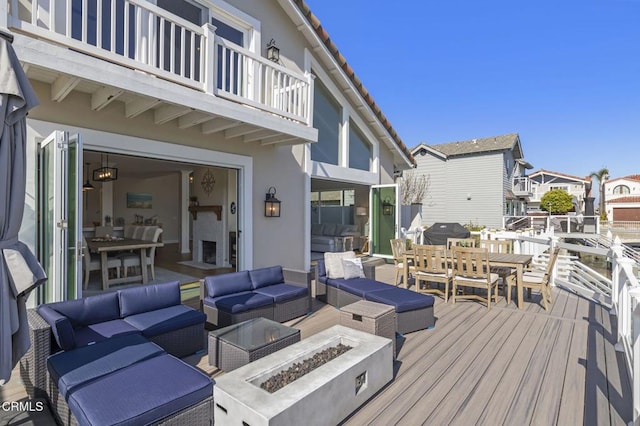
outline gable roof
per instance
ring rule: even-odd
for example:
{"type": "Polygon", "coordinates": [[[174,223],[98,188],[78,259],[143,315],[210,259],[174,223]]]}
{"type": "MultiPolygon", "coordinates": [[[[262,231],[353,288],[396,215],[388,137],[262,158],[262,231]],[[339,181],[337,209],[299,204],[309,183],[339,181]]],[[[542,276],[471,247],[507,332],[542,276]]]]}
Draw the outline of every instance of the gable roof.
{"type": "Polygon", "coordinates": [[[587,183],[591,182],[591,176],[583,177],[579,177],[571,175],[558,172],[550,171],[543,169],[541,169],[536,171],[529,174],[528,177],[534,177],[540,175],[548,175],[565,178],[583,182],[583,183],[587,183]]]}
{"type": "Polygon", "coordinates": [[[353,70],[330,37],[328,33],[321,23],[317,16],[312,13],[309,7],[304,0],[293,0],[293,2],[341,68],[344,73],[350,80],[358,91],[362,98],[368,104],[372,111],[392,138],[397,147],[415,167],[416,162],[411,152],[399,136],[393,127],[362,82],[357,76],[353,70]]]}
{"type": "Polygon", "coordinates": [[[516,133],[509,134],[476,139],[431,145],[421,144],[414,148],[411,152],[416,153],[421,149],[428,149],[436,151],[447,157],[500,151],[511,150],[517,147],[520,155],[521,155],[519,135],[516,133]]]}
{"type": "Polygon", "coordinates": [[[630,175],[613,179],[606,181],[606,183],[614,182],[620,180],[627,180],[636,181],[640,182],[640,174],[633,174],[635,175],[630,175]]]}

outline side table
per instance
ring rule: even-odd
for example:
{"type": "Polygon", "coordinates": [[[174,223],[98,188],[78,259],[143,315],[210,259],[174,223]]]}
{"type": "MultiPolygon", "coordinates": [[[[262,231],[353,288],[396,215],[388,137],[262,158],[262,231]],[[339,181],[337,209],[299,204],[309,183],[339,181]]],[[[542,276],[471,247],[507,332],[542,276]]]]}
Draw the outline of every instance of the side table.
{"type": "Polygon", "coordinates": [[[393,343],[393,353],[395,358],[396,352],[396,314],[393,306],[362,300],[340,308],[340,324],[357,330],[384,337],[391,339],[393,343]]]}

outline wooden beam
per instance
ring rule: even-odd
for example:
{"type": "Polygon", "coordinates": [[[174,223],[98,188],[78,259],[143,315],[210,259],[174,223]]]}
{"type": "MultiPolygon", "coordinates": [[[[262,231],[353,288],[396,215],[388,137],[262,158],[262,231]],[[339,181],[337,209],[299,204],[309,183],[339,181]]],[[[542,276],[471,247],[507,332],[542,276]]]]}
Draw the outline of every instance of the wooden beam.
{"type": "Polygon", "coordinates": [[[159,108],[155,110],[154,115],[154,120],[155,124],[163,124],[167,122],[177,118],[187,113],[191,110],[188,108],[179,106],[171,105],[167,105],[159,108]]]}
{"type": "Polygon", "coordinates": [[[78,78],[65,75],[61,75],[52,83],[51,88],[51,100],[55,102],[59,102],[63,101],[70,92],[78,85],[81,80],[78,78]]]}
{"type": "Polygon", "coordinates": [[[133,118],[156,106],[162,102],[158,99],[148,98],[140,98],[129,102],[125,103],[125,116],[128,118],[133,118]]]}
{"type": "Polygon", "coordinates": [[[203,123],[201,127],[202,134],[210,134],[215,133],[229,129],[240,125],[241,123],[237,121],[234,121],[222,118],[214,118],[213,120],[203,123]]]}
{"type": "Polygon", "coordinates": [[[297,140],[300,141],[301,139],[297,137],[295,137],[288,135],[277,135],[272,137],[261,140],[261,145],[265,146],[268,145],[278,144],[297,140]]]}
{"type": "Polygon", "coordinates": [[[110,87],[103,87],[92,94],[91,99],[91,109],[95,111],[101,110],[115,100],[119,96],[125,91],[123,90],[110,87]]]}
{"type": "Polygon", "coordinates": [[[178,128],[183,129],[197,125],[213,119],[214,117],[210,114],[197,111],[192,111],[178,118],[178,128]]]}
{"type": "Polygon", "coordinates": [[[261,131],[250,134],[243,137],[243,140],[245,143],[257,141],[263,139],[274,136],[274,132],[269,130],[261,130],[261,131]]]}
{"type": "Polygon", "coordinates": [[[251,125],[243,124],[245,125],[238,126],[234,128],[225,131],[225,138],[229,139],[237,137],[242,136],[262,130],[260,127],[256,127],[251,125]]]}

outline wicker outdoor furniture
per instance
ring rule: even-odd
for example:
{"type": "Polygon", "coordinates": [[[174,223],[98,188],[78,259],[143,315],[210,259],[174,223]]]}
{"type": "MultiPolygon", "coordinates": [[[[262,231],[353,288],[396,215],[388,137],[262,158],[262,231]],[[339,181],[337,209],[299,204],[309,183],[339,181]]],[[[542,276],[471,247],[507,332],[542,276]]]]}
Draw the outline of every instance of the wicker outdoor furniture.
{"type": "Polygon", "coordinates": [[[383,304],[364,300],[360,300],[352,304],[340,308],[340,324],[351,328],[391,339],[393,343],[394,357],[396,354],[396,314],[393,306],[383,304]]]}
{"type": "Polygon", "coordinates": [[[209,332],[208,341],[208,352],[209,364],[217,367],[226,372],[233,370],[300,341],[300,331],[296,329],[265,318],[256,318],[209,332]]]}

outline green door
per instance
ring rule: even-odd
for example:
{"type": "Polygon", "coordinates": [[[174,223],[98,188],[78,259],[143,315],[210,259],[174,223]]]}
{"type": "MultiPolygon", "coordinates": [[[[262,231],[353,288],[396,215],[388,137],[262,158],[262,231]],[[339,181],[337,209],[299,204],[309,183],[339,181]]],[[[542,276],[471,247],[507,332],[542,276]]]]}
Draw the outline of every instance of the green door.
{"type": "Polygon", "coordinates": [[[386,257],[392,257],[392,253],[390,240],[397,238],[399,227],[399,192],[397,183],[388,185],[376,185],[371,187],[370,194],[370,230],[369,234],[370,242],[370,251],[373,256],[386,257]]]}
{"type": "Polygon", "coordinates": [[[40,260],[49,278],[48,282],[41,297],[41,302],[49,302],[74,299],[81,296],[81,251],[82,237],[81,230],[82,216],[80,190],[82,184],[81,179],[82,150],[79,135],[70,136],[63,131],[55,131],[40,143],[39,156],[38,194],[39,214],[39,230],[38,249],[40,260]]]}

